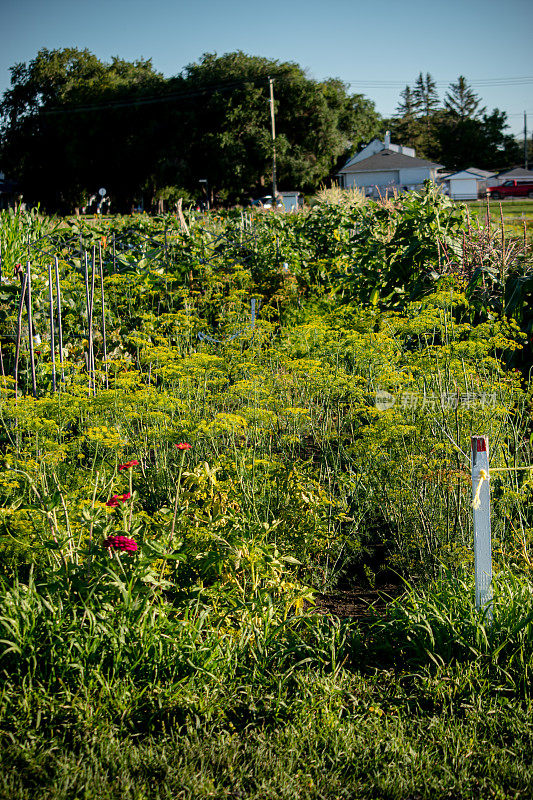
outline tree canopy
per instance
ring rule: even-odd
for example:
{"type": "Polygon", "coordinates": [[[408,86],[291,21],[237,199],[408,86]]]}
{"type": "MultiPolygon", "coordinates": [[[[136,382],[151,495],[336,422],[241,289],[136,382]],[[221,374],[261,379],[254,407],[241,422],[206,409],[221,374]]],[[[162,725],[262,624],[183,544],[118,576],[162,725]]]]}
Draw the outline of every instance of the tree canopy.
{"type": "Polygon", "coordinates": [[[279,187],[311,191],[332,172],[332,168],[362,140],[368,140],[380,130],[380,119],[371,101],[361,95],[350,95],[341,80],[314,81],[296,64],[247,55],[240,51],[220,56],[206,53],[199,61],[188,65],[179,75],[167,79],[155,71],[150,60],[130,62],[117,58],[105,64],[87,50],[41,50],[29,64],[17,64],[12,68],[11,88],[5,92],[0,107],[2,122],[2,142],[0,154],[5,171],[18,180],[27,198],[53,208],[71,209],[100,186],[106,187],[119,207],[139,196],[154,197],[175,185],[191,196],[199,193],[199,178],[206,178],[222,200],[241,200],[271,184],[272,158],[268,77],[274,78],[279,187]]]}
{"type": "Polygon", "coordinates": [[[461,121],[468,119],[477,119],[486,111],[486,107],[480,108],[481,100],[471,87],[469,87],[464,76],[459,76],[456,83],[451,83],[448,91],[444,99],[444,106],[447,112],[451,117],[455,117],[461,121]]]}
{"type": "Polygon", "coordinates": [[[489,114],[481,104],[481,100],[469,85],[464,76],[459,76],[456,82],[451,82],[442,105],[440,105],[432,75],[420,73],[413,88],[407,85],[401,93],[396,115],[389,123],[394,137],[399,141],[416,149],[417,155],[435,160],[449,168],[459,170],[469,166],[498,170],[520,163],[521,157],[520,147],[513,137],[506,133],[507,125],[506,113],[494,108],[489,114]]]}
{"type": "Polygon", "coordinates": [[[144,172],[149,165],[146,151],[135,131],[142,127],[145,134],[151,127],[137,101],[162,88],[164,78],[154,70],[150,61],[127,62],[115,57],[108,65],[103,63],[87,50],[69,48],[61,50],[41,50],[30,64],[18,64],[12,68],[11,88],[5,92],[0,108],[3,123],[1,156],[4,169],[20,182],[25,197],[56,209],[70,209],[102,186],[115,185],[120,199],[137,189],[136,180],[132,170],[133,163],[138,173],[144,172]]]}

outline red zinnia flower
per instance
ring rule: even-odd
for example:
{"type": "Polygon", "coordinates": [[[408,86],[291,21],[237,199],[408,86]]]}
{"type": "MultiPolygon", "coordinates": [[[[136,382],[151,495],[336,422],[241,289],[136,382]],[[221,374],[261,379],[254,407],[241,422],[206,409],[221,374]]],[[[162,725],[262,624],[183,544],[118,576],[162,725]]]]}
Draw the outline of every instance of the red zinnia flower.
{"type": "Polygon", "coordinates": [[[120,502],[124,503],[131,498],[131,494],[132,493],[128,492],[121,495],[114,494],[106,503],[106,506],[114,508],[118,506],[120,502]]]}
{"type": "Polygon", "coordinates": [[[191,449],[192,446],[190,444],[186,443],[180,443],[175,445],[177,449],[183,451],[191,449]]]}
{"type": "Polygon", "coordinates": [[[111,536],[104,540],[104,547],[126,552],[137,552],[138,546],[134,539],[124,536],[111,536]]]}
{"type": "Polygon", "coordinates": [[[140,463],[136,460],[133,460],[121,465],[119,465],[118,470],[120,472],[124,470],[126,470],[138,465],[140,463]]]}

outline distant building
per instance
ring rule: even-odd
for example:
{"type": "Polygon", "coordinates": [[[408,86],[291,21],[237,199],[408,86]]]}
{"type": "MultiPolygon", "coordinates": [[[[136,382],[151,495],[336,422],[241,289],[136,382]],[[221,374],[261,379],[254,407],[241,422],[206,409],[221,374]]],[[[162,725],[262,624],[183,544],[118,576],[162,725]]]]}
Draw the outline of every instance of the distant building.
{"type": "Polygon", "coordinates": [[[426,180],[436,181],[438,170],[443,166],[415,156],[415,149],[390,143],[390,135],[387,131],[384,142],[375,138],[358,153],[349,159],[336,176],[340,186],[347,189],[359,188],[364,190],[367,195],[382,195],[394,191],[400,192],[420,188],[426,180]]]}
{"type": "Polygon", "coordinates": [[[469,167],[465,170],[478,176],[478,196],[485,196],[486,192],[487,186],[492,185],[490,182],[496,177],[496,172],[484,170],[473,167],[469,167]]]}
{"type": "Polygon", "coordinates": [[[377,138],[375,138],[347,161],[343,168],[343,170],[353,164],[363,160],[386,149],[401,154],[414,157],[416,154],[413,148],[401,145],[392,144],[390,138],[390,132],[387,131],[383,141],[377,138]]]}
{"type": "Polygon", "coordinates": [[[533,171],[518,167],[498,173],[488,182],[488,186],[495,186],[502,185],[507,180],[516,180],[522,182],[533,182],[533,171]]]}
{"type": "Polygon", "coordinates": [[[474,200],[486,194],[487,182],[490,178],[495,177],[495,173],[472,167],[468,168],[454,173],[441,174],[438,181],[445,186],[448,194],[453,200],[474,200]]]}
{"type": "Polygon", "coordinates": [[[278,192],[278,196],[283,204],[284,209],[287,211],[296,211],[300,210],[303,206],[303,198],[302,194],[298,191],[281,191],[283,192],[278,192]]]}

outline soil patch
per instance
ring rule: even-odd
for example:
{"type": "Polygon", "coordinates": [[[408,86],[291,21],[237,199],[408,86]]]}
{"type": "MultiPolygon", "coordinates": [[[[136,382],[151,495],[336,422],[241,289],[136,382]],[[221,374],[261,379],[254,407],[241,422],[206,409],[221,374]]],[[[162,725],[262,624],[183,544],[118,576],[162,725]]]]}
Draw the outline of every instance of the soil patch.
{"type": "Polygon", "coordinates": [[[402,594],[403,588],[392,584],[373,589],[360,587],[346,591],[320,594],[316,595],[314,606],[309,605],[308,610],[318,613],[334,615],[343,618],[369,619],[376,615],[383,615],[386,611],[387,605],[394,599],[402,594]]]}

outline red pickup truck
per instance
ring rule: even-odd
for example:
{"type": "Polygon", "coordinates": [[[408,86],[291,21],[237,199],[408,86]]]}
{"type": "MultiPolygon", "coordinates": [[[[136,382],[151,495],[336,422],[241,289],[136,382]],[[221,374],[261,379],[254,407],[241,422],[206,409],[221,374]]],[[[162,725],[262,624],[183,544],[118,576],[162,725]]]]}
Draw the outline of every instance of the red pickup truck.
{"type": "Polygon", "coordinates": [[[506,180],[502,185],[486,188],[490,198],[497,200],[508,197],[526,197],[533,198],[533,182],[528,182],[513,180],[506,180]]]}

